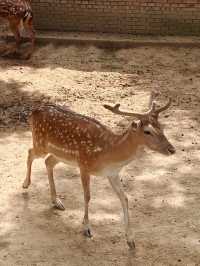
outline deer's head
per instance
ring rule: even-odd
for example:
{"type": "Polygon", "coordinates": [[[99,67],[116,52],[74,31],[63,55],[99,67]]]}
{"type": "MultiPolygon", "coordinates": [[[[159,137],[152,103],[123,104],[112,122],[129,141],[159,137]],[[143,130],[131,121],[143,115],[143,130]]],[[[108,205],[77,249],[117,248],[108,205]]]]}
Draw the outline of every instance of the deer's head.
{"type": "Polygon", "coordinates": [[[164,106],[157,108],[156,109],[156,104],[154,100],[157,95],[157,93],[153,92],[152,93],[150,98],[149,109],[146,113],[139,114],[141,113],[136,113],[121,111],[119,110],[120,104],[117,104],[113,107],[108,105],[104,105],[105,108],[111,111],[116,114],[137,118],[139,120],[138,122],[132,121],[131,126],[131,130],[136,134],[137,134],[141,142],[142,143],[151,149],[159,152],[166,155],[170,155],[175,153],[175,149],[165,136],[162,126],[158,120],[159,116],[159,114],[167,109],[168,109],[171,104],[171,98],[164,106]]]}

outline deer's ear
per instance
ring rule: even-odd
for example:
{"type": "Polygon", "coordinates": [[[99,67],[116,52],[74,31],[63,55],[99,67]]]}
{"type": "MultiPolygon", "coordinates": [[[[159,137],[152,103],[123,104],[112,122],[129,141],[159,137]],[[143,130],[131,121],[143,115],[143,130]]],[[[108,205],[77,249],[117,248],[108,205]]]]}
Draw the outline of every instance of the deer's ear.
{"type": "Polygon", "coordinates": [[[140,120],[137,125],[139,127],[137,128],[142,128],[143,126],[143,122],[140,120]]]}
{"type": "Polygon", "coordinates": [[[136,131],[138,127],[138,123],[137,123],[133,121],[131,124],[133,131],[136,131]]]}

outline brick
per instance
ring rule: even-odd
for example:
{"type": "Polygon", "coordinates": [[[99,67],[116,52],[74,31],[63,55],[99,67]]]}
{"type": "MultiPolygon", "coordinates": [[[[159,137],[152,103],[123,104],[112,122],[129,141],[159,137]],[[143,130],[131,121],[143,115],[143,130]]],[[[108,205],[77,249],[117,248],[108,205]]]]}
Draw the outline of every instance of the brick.
{"type": "MultiPolygon", "coordinates": [[[[34,13],[34,22],[36,29],[44,30],[83,31],[87,32],[89,31],[117,33],[148,34],[155,35],[159,34],[166,35],[174,35],[178,34],[185,35],[200,35],[200,0],[32,0],[32,4],[34,13]]],[[[4,24],[0,20],[0,28],[2,28],[4,24]]]]}

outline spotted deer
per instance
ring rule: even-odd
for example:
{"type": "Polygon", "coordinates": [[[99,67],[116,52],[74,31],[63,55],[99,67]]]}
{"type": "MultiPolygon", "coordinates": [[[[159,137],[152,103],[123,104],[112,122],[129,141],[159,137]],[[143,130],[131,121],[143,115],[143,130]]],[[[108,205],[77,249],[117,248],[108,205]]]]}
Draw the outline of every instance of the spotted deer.
{"type": "Polygon", "coordinates": [[[3,55],[6,56],[12,54],[18,53],[20,45],[21,40],[20,31],[20,25],[24,25],[22,26],[29,31],[31,42],[31,48],[29,52],[24,55],[23,56],[24,59],[28,59],[32,53],[34,49],[35,38],[35,34],[33,26],[33,14],[30,2],[32,1],[30,0],[0,0],[0,17],[6,19],[9,23],[10,28],[12,32],[14,35],[16,41],[16,45],[11,47],[5,51],[4,51],[3,55]]]}
{"type": "Polygon", "coordinates": [[[83,221],[85,235],[91,238],[91,232],[88,215],[88,207],[90,199],[90,179],[91,175],[100,176],[106,176],[115,192],[120,199],[123,210],[126,236],[127,242],[130,248],[134,248],[135,246],[131,230],[128,209],[128,200],[124,192],[119,177],[119,173],[122,168],[136,158],[136,151],[142,146],[146,146],[151,149],[165,155],[170,155],[175,153],[175,149],[169,142],[165,136],[158,120],[159,114],[170,106],[171,100],[162,107],[157,107],[151,96],[151,106],[147,112],[142,114],[122,111],[118,108],[121,106],[117,104],[113,107],[109,105],[104,105],[105,108],[118,115],[127,116],[138,119],[138,121],[132,121],[126,130],[120,134],[116,134],[98,121],[89,117],[55,105],[48,105],[40,107],[33,111],[30,118],[30,122],[32,130],[33,146],[28,153],[26,178],[23,184],[23,188],[28,188],[31,182],[31,167],[33,160],[40,157],[47,156],[45,160],[50,188],[52,203],[59,209],[63,210],[64,206],[60,199],[57,197],[53,174],[53,169],[57,163],[61,162],[68,163],[72,163],[79,167],[84,192],[85,210],[83,221]]]}

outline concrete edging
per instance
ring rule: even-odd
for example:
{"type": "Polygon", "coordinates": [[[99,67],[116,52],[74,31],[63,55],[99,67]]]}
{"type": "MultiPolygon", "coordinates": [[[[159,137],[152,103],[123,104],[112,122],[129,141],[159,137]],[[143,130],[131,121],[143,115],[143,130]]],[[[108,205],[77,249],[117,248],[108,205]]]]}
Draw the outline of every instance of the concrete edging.
{"type": "MultiPolygon", "coordinates": [[[[170,36],[166,36],[164,37],[160,36],[154,37],[156,36],[142,36],[124,35],[102,34],[84,33],[52,32],[39,32],[36,36],[36,41],[38,45],[46,45],[51,43],[57,46],[61,45],[62,46],[78,45],[87,46],[95,46],[100,48],[121,49],[138,47],[142,46],[161,47],[168,47],[168,46],[177,48],[180,47],[200,47],[200,37],[196,37],[194,36],[190,37],[170,36]]],[[[13,40],[13,35],[9,34],[2,39],[6,39],[8,41],[13,40]]],[[[28,40],[27,36],[26,38],[23,38],[24,42],[28,40]]]]}

